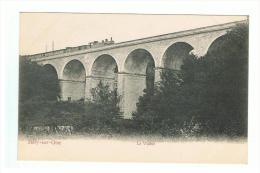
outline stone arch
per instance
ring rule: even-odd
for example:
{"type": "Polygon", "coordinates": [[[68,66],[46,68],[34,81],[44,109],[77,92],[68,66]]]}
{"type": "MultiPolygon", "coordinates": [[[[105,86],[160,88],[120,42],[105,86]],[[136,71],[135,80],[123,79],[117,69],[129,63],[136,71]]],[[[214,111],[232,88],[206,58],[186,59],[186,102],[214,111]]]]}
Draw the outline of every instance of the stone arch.
{"type": "Polygon", "coordinates": [[[83,81],[85,81],[86,73],[85,67],[84,66],[82,62],[76,59],[74,59],[70,61],[66,63],[66,64],[63,69],[62,74],[62,79],[65,80],[83,81]]]}
{"type": "Polygon", "coordinates": [[[56,68],[51,64],[45,64],[41,67],[43,67],[43,72],[47,80],[45,81],[48,82],[44,86],[48,87],[46,88],[48,91],[48,98],[52,100],[56,100],[60,98],[60,87],[58,75],[56,68]]]}
{"type": "Polygon", "coordinates": [[[105,84],[109,85],[112,88],[114,88],[117,81],[118,65],[114,57],[108,54],[103,54],[99,56],[98,56],[93,63],[91,70],[92,83],[92,87],[97,85],[98,82],[101,81],[105,84]]]}
{"type": "Polygon", "coordinates": [[[229,30],[223,30],[215,33],[210,33],[210,35],[208,35],[208,37],[202,40],[201,41],[200,46],[197,48],[195,48],[195,52],[196,51],[197,51],[196,49],[200,49],[198,50],[200,57],[205,56],[208,52],[209,49],[212,49],[212,45],[214,45],[216,41],[226,36],[226,35],[228,31],[229,30]]]}
{"type": "Polygon", "coordinates": [[[67,77],[65,76],[64,78],[64,71],[66,67],[67,69],[72,65],[70,64],[74,64],[76,61],[79,65],[80,63],[84,69],[85,73],[84,75],[87,76],[88,74],[88,70],[89,68],[86,63],[79,58],[73,58],[71,59],[65,60],[62,64],[62,66],[60,68],[60,79],[64,79],[67,77]]]}
{"type": "Polygon", "coordinates": [[[116,73],[118,72],[118,66],[116,61],[115,58],[110,55],[106,54],[104,54],[99,56],[95,59],[95,60],[92,66],[91,71],[91,75],[93,76],[97,76],[110,78],[114,78],[116,73]]]}
{"type": "MultiPolygon", "coordinates": [[[[241,41],[237,40],[241,38],[238,38],[233,36],[227,33],[221,36],[220,36],[213,41],[212,42],[209,46],[208,50],[207,51],[207,55],[212,59],[218,60],[223,59],[228,59],[237,57],[241,57],[247,56],[248,52],[246,51],[241,52],[242,49],[246,48],[241,45],[241,41]]],[[[244,41],[246,41],[245,39],[244,41]]]]}
{"type": "Polygon", "coordinates": [[[55,76],[58,80],[58,73],[55,67],[51,64],[44,64],[43,66],[44,70],[46,70],[48,72],[53,74],[53,76],[55,76]]]}
{"type": "Polygon", "coordinates": [[[154,77],[155,63],[154,59],[151,54],[151,53],[144,49],[135,49],[129,53],[124,63],[124,73],[122,74],[124,77],[124,111],[125,117],[132,117],[132,112],[136,110],[136,104],[138,101],[139,96],[142,96],[143,94],[144,89],[148,89],[153,87],[154,83],[154,77]]]}
{"type": "Polygon", "coordinates": [[[139,74],[145,75],[146,73],[147,66],[149,63],[154,65],[155,63],[155,61],[151,53],[145,49],[136,49],[132,51],[131,51],[128,55],[124,63],[124,71],[128,73],[139,74]]]}
{"type": "Polygon", "coordinates": [[[79,60],[75,59],[71,60],[72,61],[67,62],[63,69],[62,74],[62,99],[65,100],[77,100],[84,99],[85,97],[85,88],[86,74],[86,70],[83,64],[79,60]]]}
{"type": "Polygon", "coordinates": [[[187,57],[194,48],[189,43],[183,42],[178,42],[174,43],[166,49],[166,50],[163,55],[161,62],[163,67],[166,68],[176,70],[180,70],[181,68],[182,63],[183,65],[183,60],[187,57]]]}
{"type": "Polygon", "coordinates": [[[153,88],[155,75],[155,61],[152,55],[148,50],[144,49],[135,49],[129,53],[125,61],[124,65],[124,69],[126,73],[128,73],[143,76],[141,75],[145,76],[145,88],[149,87],[153,88]]]}
{"type": "Polygon", "coordinates": [[[207,50],[207,54],[213,53],[214,51],[222,48],[224,46],[222,46],[224,41],[226,40],[226,34],[222,35],[214,39],[209,45],[207,50]]]}

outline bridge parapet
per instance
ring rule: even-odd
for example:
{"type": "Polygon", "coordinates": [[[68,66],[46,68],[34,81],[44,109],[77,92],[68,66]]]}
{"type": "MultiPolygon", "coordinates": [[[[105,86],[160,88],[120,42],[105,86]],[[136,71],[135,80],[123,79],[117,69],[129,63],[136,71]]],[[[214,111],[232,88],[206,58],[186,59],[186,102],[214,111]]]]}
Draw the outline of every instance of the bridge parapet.
{"type": "Polygon", "coordinates": [[[161,81],[161,73],[163,69],[180,70],[184,58],[190,54],[194,54],[198,57],[205,55],[211,45],[213,45],[214,41],[225,35],[227,32],[239,24],[248,23],[248,20],[241,21],[206,27],[172,33],[118,43],[116,43],[112,40],[105,40],[101,42],[94,41],[89,44],[76,47],[68,47],[64,49],[26,56],[41,65],[52,65],[56,71],[60,83],[61,91],[61,100],[68,100],[66,99],[74,100],[83,99],[88,100],[91,96],[91,89],[96,87],[100,81],[112,88],[116,88],[120,97],[120,108],[124,114],[124,118],[131,118],[132,112],[136,110],[136,103],[138,102],[139,96],[143,95],[145,89],[161,81]]]}
{"type": "Polygon", "coordinates": [[[75,47],[66,47],[65,49],[61,49],[52,51],[46,52],[41,53],[32,55],[26,55],[24,56],[34,60],[43,59],[48,57],[52,57],[58,55],[70,55],[70,53],[72,53],[79,52],[83,50],[87,50],[93,48],[97,48],[113,44],[116,43],[112,40],[112,36],[110,40],[106,39],[101,41],[102,42],[96,41],[91,42],[87,45],[83,45],[75,47]]]}
{"type": "Polygon", "coordinates": [[[211,26],[210,26],[199,28],[183,31],[166,34],[150,37],[139,39],[124,42],[116,43],[111,39],[110,41],[106,39],[105,41],[99,42],[95,41],[88,44],[89,45],[85,45],[74,47],[66,47],[68,48],[53,51],[47,52],[31,55],[24,55],[27,57],[33,60],[34,61],[39,61],[47,59],[58,58],[75,55],[87,53],[113,49],[117,48],[124,47],[152,42],[171,39],[188,36],[193,35],[218,31],[223,30],[227,30],[231,29],[237,25],[238,24],[245,23],[249,22],[246,20],[241,20],[243,21],[238,21],[234,22],[211,26]]]}

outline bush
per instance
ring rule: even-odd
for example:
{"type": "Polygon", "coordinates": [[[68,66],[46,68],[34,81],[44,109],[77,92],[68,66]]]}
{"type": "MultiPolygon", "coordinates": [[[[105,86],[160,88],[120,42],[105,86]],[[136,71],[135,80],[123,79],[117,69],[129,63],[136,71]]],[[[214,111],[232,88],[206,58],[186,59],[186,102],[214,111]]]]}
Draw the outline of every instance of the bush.
{"type": "Polygon", "coordinates": [[[116,121],[121,118],[121,114],[118,107],[119,99],[116,90],[110,90],[108,85],[104,85],[101,81],[97,87],[92,89],[92,100],[87,102],[81,101],[65,102],[49,101],[38,99],[33,98],[23,102],[20,105],[19,119],[20,129],[23,132],[27,132],[31,130],[33,126],[47,126],[53,129],[58,126],[73,126],[74,130],[80,132],[103,133],[111,133],[117,131],[116,126],[118,125],[116,121]]]}
{"type": "MultiPolygon", "coordinates": [[[[67,102],[56,102],[59,92],[55,83],[49,86],[41,83],[46,83],[46,79],[52,77],[41,76],[42,68],[36,64],[29,61],[21,60],[19,111],[19,126],[22,131],[26,132],[33,125],[54,127],[60,125],[66,125],[73,126],[76,131],[97,134],[108,134],[110,135],[115,133],[128,135],[133,134],[158,134],[164,136],[189,137],[208,136],[226,136],[230,137],[247,136],[247,92],[248,88],[247,84],[248,80],[248,25],[240,25],[222,37],[214,42],[205,56],[199,58],[193,55],[189,55],[184,61],[181,70],[177,71],[164,69],[161,74],[161,80],[155,87],[150,83],[144,91],[144,95],[140,97],[137,106],[137,110],[133,114],[133,120],[124,120],[119,108],[120,96],[118,96],[116,89],[111,90],[109,86],[104,84],[100,81],[96,88],[91,89],[91,100],[87,101],[67,102]],[[35,82],[34,86],[28,85],[35,82]]],[[[149,80],[153,81],[153,77],[149,80]]]]}
{"type": "Polygon", "coordinates": [[[239,25],[225,35],[215,41],[205,56],[199,58],[193,55],[186,57],[180,71],[164,70],[161,74],[161,81],[158,86],[151,91],[144,90],[145,94],[139,98],[137,105],[137,111],[133,114],[134,120],[138,125],[139,130],[148,133],[156,133],[160,132],[163,135],[182,136],[197,135],[202,135],[215,136],[219,135],[226,136],[247,136],[247,117],[248,63],[248,25],[239,25]],[[195,130],[198,125],[199,129],[195,130]],[[194,119],[197,122],[194,124],[194,119]]]}

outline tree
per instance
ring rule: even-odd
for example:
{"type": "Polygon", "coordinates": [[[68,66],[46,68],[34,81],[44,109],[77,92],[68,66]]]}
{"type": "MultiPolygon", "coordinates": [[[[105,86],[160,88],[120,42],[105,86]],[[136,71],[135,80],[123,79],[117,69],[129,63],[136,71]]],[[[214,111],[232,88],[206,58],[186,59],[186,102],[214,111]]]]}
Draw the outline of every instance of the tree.
{"type": "Polygon", "coordinates": [[[139,127],[142,131],[157,132],[166,125],[169,126],[174,122],[176,123],[180,119],[184,119],[184,116],[179,116],[181,115],[179,111],[180,105],[178,101],[181,96],[180,91],[182,83],[181,75],[178,71],[168,70],[164,70],[161,74],[161,80],[159,84],[154,88],[148,88],[144,90],[144,96],[139,97],[139,101],[137,104],[137,111],[133,113],[133,118],[136,123],[139,124],[139,127]]]}
{"type": "Polygon", "coordinates": [[[52,73],[49,69],[39,65],[36,63],[29,60],[24,57],[20,57],[20,62],[19,83],[19,98],[20,102],[23,102],[32,99],[36,99],[36,98],[40,99],[49,100],[56,100],[59,95],[60,91],[57,75],[52,73]]]}
{"type": "Polygon", "coordinates": [[[109,85],[105,85],[100,81],[96,88],[91,89],[91,93],[92,97],[91,101],[85,103],[85,109],[84,114],[82,118],[82,127],[87,129],[91,128],[95,128],[97,130],[95,131],[102,130],[106,131],[106,128],[114,128],[118,119],[121,119],[122,114],[121,114],[119,106],[120,97],[118,96],[117,91],[116,89],[110,90],[109,85]]]}
{"type": "Polygon", "coordinates": [[[237,26],[226,34],[215,41],[209,49],[207,54],[205,56],[198,58],[193,58],[187,59],[182,67],[182,73],[184,77],[183,92],[193,97],[187,100],[194,101],[193,103],[189,102],[191,106],[190,109],[200,120],[207,124],[207,133],[211,132],[212,134],[229,135],[246,135],[247,131],[247,112],[248,68],[248,24],[243,24],[237,26]]]}
{"type": "Polygon", "coordinates": [[[23,128],[37,124],[44,124],[46,120],[44,117],[48,115],[50,111],[50,107],[56,100],[59,95],[60,90],[57,77],[47,69],[41,66],[36,63],[29,60],[24,57],[20,57],[19,61],[20,65],[19,80],[19,128],[23,128]]]}
{"type": "Polygon", "coordinates": [[[164,70],[161,74],[162,79],[157,88],[150,90],[144,90],[144,95],[140,97],[137,106],[137,110],[133,115],[135,121],[140,124],[140,127],[145,127],[151,131],[156,131],[164,126],[177,127],[183,128],[187,122],[195,121],[202,124],[202,133],[205,132],[209,135],[226,135],[230,136],[239,135],[237,136],[246,135],[247,131],[247,105],[248,61],[248,24],[243,24],[237,26],[226,34],[215,41],[209,49],[208,53],[202,57],[197,57],[193,55],[186,57],[180,71],[164,70]]]}
{"type": "Polygon", "coordinates": [[[205,81],[206,85],[205,92],[208,98],[207,100],[205,97],[205,103],[207,103],[207,107],[210,107],[214,110],[205,109],[206,113],[211,116],[212,122],[211,120],[212,125],[217,131],[217,133],[235,133],[238,135],[246,135],[247,131],[247,113],[248,81],[248,24],[241,24],[229,32],[225,35],[213,45],[211,50],[205,55],[204,60],[207,65],[205,69],[206,79],[205,81]]]}

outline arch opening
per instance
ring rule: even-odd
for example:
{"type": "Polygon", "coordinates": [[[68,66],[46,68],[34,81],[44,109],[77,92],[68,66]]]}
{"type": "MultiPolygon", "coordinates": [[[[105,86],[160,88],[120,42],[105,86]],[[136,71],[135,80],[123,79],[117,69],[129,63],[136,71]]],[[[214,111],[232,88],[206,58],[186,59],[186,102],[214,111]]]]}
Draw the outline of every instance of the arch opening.
{"type": "Polygon", "coordinates": [[[155,63],[153,58],[151,54],[147,50],[143,49],[136,49],[129,54],[125,62],[125,71],[128,73],[145,77],[145,88],[148,89],[152,89],[154,84],[155,73],[154,68],[155,70],[155,63]]]}
{"type": "Polygon", "coordinates": [[[111,90],[112,89],[115,89],[117,86],[117,80],[118,66],[113,56],[106,54],[104,54],[100,56],[95,60],[91,69],[92,83],[92,88],[96,87],[100,81],[101,82],[104,84],[109,86],[111,90]]]}
{"type": "Polygon", "coordinates": [[[208,48],[206,56],[210,58],[209,59],[213,60],[217,62],[221,62],[225,64],[224,62],[231,61],[236,62],[240,62],[236,60],[239,58],[243,58],[247,63],[248,53],[248,44],[247,35],[245,38],[244,36],[238,37],[233,35],[232,32],[231,33],[227,33],[223,35],[218,37],[212,42],[208,48]]]}
{"type": "Polygon", "coordinates": [[[69,62],[65,65],[63,72],[63,80],[80,81],[85,81],[86,73],[85,69],[83,65],[80,61],[76,60],[73,60],[69,62]]]}
{"type": "Polygon", "coordinates": [[[166,68],[174,70],[180,70],[184,59],[189,56],[190,52],[194,49],[190,44],[183,42],[177,42],[168,47],[163,56],[162,63],[163,61],[163,67],[166,68]]]}
{"type": "Polygon", "coordinates": [[[143,49],[137,49],[133,51],[128,55],[124,65],[125,68],[124,68],[127,73],[137,74],[141,74],[146,75],[146,71],[148,63],[149,64],[153,64],[154,66],[154,60],[151,54],[147,50],[143,49]]]}
{"type": "Polygon", "coordinates": [[[66,64],[63,71],[62,88],[62,99],[70,101],[71,100],[80,100],[85,98],[85,87],[86,75],[86,71],[82,63],[78,60],[72,60],[66,64]]]}
{"type": "Polygon", "coordinates": [[[57,72],[54,66],[50,64],[45,64],[43,67],[44,81],[42,81],[46,83],[42,84],[46,87],[46,91],[49,91],[46,93],[46,97],[51,100],[59,100],[60,96],[60,86],[57,72]]]}
{"type": "Polygon", "coordinates": [[[217,54],[220,56],[221,56],[220,54],[221,52],[225,53],[225,54],[230,52],[239,50],[239,47],[237,47],[237,43],[232,40],[228,39],[226,34],[223,35],[215,39],[210,45],[207,51],[207,54],[212,54],[210,55],[217,54]],[[228,47],[227,46],[227,41],[229,42],[228,47]]]}
{"type": "Polygon", "coordinates": [[[133,51],[127,56],[124,66],[125,73],[124,76],[124,87],[125,85],[124,96],[125,96],[124,103],[126,105],[125,109],[125,113],[127,117],[131,117],[132,112],[136,110],[136,104],[138,101],[140,95],[141,97],[144,93],[145,88],[147,92],[151,91],[154,87],[155,69],[155,62],[152,56],[147,50],[143,49],[137,49],[133,51]]]}

